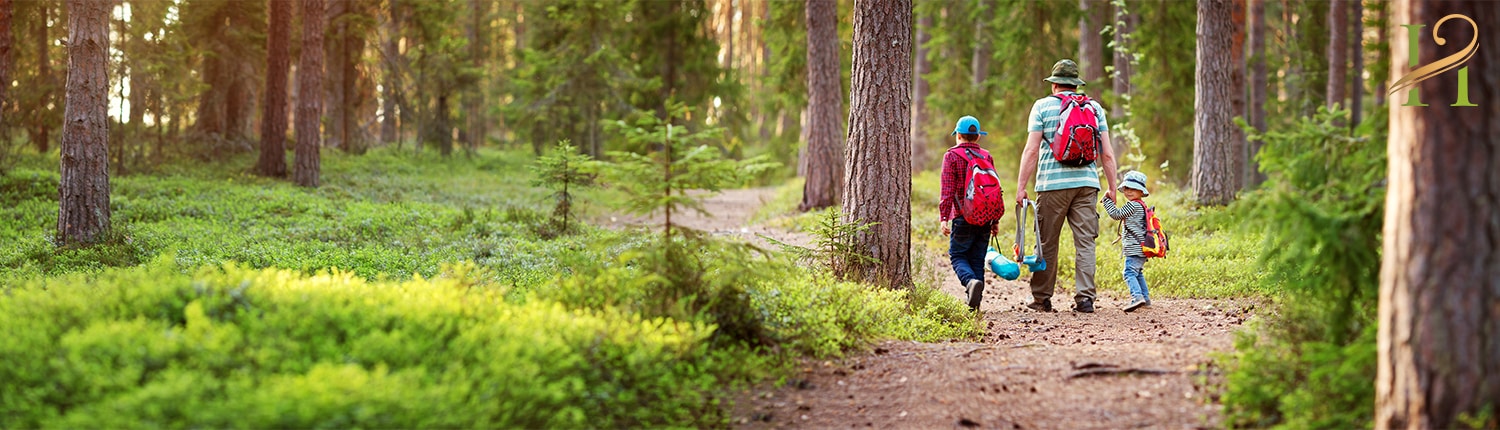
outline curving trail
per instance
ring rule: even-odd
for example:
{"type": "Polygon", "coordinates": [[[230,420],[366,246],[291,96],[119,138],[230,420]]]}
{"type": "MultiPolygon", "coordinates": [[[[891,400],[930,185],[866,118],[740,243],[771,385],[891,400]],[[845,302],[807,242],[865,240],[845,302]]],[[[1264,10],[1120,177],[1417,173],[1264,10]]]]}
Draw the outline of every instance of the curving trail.
{"type": "MultiPolygon", "coordinates": [[[[738,394],[732,414],[732,424],[745,428],[990,428],[1027,429],[1218,428],[1220,419],[1216,395],[1204,383],[1218,379],[1218,370],[1209,365],[1211,352],[1231,350],[1234,332],[1255,308],[1252,300],[1183,300],[1155,297],[1153,306],[1128,314],[1118,310],[1128,298],[1101,293],[1095,314],[1033,312],[1023,306],[1031,300],[1025,281],[1002,281],[990,273],[983,305],[986,334],[980,342],[921,343],[892,341],[879,344],[872,351],[834,360],[804,362],[801,374],[782,387],[763,385],[738,394]]],[[[732,190],[704,201],[706,209],[718,216],[686,215],[678,218],[683,225],[720,235],[740,236],[758,242],[757,233],[794,243],[806,243],[807,236],[745,224],[757,208],[772,197],[774,189],[732,190]]],[[[964,291],[952,274],[945,254],[916,259],[947,293],[960,298],[964,291]]],[[[1071,283],[1057,292],[1053,305],[1066,310],[1072,295],[1071,283]]]]}

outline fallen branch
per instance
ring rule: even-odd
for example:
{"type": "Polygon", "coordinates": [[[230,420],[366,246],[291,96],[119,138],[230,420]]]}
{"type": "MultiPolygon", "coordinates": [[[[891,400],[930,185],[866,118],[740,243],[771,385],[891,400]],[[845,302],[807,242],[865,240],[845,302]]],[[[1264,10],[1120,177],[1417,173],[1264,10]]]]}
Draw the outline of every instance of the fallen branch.
{"type": "Polygon", "coordinates": [[[1072,373],[1068,379],[1096,376],[1112,375],[1135,374],[1157,375],[1178,373],[1176,371],[1156,369],[1130,368],[1093,368],[1072,373]]]}
{"type": "Polygon", "coordinates": [[[963,357],[967,358],[972,356],[976,352],[984,350],[992,350],[994,347],[987,346],[985,347],[981,347],[973,349],[961,355],[963,357]]]}

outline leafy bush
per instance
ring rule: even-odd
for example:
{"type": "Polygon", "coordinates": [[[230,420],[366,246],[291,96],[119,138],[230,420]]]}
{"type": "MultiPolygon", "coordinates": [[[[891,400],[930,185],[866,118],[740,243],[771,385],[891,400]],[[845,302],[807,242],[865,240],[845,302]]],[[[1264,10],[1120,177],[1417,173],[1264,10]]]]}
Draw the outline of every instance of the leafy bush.
{"type": "Polygon", "coordinates": [[[1290,130],[1252,137],[1266,142],[1258,158],[1269,179],[1253,209],[1254,223],[1267,231],[1260,264],[1268,269],[1267,285],[1278,290],[1277,308],[1237,341],[1235,353],[1225,358],[1230,372],[1225,382],[1226,421],[1233,426],[1304,428],[1349,428],[1370,426],[1374,404],[1373,381],[1376,369],[1375,329],[1384,198],[1386,118],[1379,110],[1352,134],[1337,123],[1346,122],[1347,112],[1321,109],[1315,117],[1302,119],[1290,130]]]}
{"type": "Polygon", "coordinates": [[[183,275],[168,258],[140,268],[107,270],[94,277],[73,275],[8,289],[0,302],[0,322],[9,332],[0,345],[0,415],[17,427],[352,427],[623,427],[665,425],[714,425],[723,422],[713,393],[718,384],[705,342],[710,327],[671,319],[649,319],[613,310],[570,310],[546,300],[517,304],[505,301],[503,289],[480,282],[471,265],[450,267],[446,276],[400,282],[366,281],[346,271],[309,275],[283,270],[254,270],[231,265],[183,275]]]}

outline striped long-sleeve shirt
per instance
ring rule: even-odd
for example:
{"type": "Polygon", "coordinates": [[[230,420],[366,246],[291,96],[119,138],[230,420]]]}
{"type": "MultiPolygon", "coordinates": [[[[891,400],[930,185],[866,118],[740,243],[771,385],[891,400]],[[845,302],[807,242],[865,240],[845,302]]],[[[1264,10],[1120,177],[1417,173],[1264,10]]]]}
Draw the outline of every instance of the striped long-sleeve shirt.
{"type": "Polygon", "coordinates": [[[1111,199],[1105,198],[1103,204],[1106,211],[1112,219],[1123,220],[1125,232],[1122,242],[1122,251],[1125,256],[1145,257],[1140,245],[1145,236],[1145,208],[1142,203],[1135,201],[1129,201],[1122,207],[1117,207],[1115,202],[1111,199]]]}

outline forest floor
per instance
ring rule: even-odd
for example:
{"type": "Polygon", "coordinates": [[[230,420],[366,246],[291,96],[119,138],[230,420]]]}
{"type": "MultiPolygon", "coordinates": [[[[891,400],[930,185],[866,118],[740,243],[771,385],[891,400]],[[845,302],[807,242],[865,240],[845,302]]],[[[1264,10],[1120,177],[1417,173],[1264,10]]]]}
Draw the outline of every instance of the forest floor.
{"type": "MultiPolygon", "coordinates": [[[[1127,314],[1119,309],[1129,297],[1101,292],[1093,315],[1071,312],[1072,285],[1060,286],[1052,301],[1059,312],[1039,314],[1024,307],[1031,299],[1026,278],[1006,282],[990,274],[982,305],[985,335],[979,340],[941,343],[883,342],[869,352],[826,361],[805,360],[799,375],[779,386],[769,383],[736,393],[731,423],[744,428],[1007,428],[1011,429],[1144,428],[1217,428],[1221,422],[1216,392],[1209,385],[1219,377],[1209,354],[1232,348],[1233,333],[1256,307],[1253,300],[1193,300],[1155,297],[1151,306],[1127,314]]],[[[730,190],[703,202],[711,217],[694,213],[673,217],[676,223],[718,235],[743,237],[759,243],[758,233],[791,243],[806,244],[807,235],[747,224],[752,214],[774,194],[774,189],[730,190]]],[[[962,298],[964,288],[953,278],[945,253],[921,261],[943,292],[962,298]]],[[[617,224],[634,224],[640,219],[612,220],[617,224]]]]}

